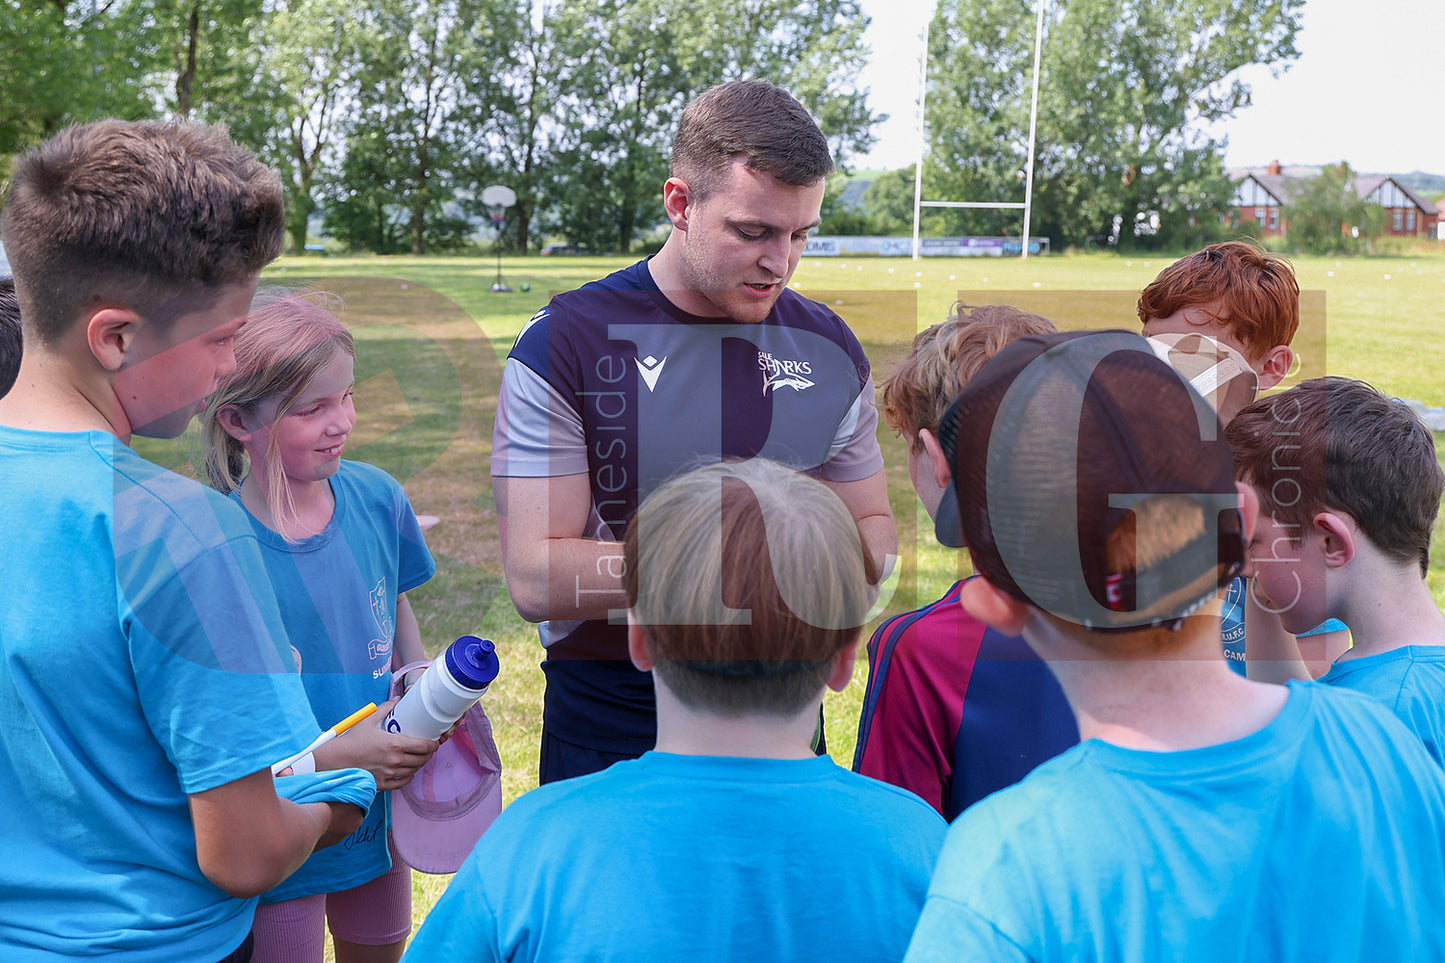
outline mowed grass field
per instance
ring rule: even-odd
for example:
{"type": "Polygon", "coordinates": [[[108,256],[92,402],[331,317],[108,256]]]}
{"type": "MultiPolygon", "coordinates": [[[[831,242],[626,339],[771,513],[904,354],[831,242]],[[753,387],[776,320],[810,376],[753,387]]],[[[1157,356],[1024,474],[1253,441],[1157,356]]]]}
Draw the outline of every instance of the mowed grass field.
{"type": "MultiPolygon", "coordinates": [[[[490,258],[286,258],[268,271],[265,279],[287,285],[318,284],[342,294],[358,343],[357,425],[347,456],[380,465],[403,482],[418,512],[442,518],[427,536],[439,568],[433,581],[410,594],[429,650],[434,653],[462,633],[485,635],[497,641],[503,673],[485,699],[504,761],[504,792],[507,802],[536,785],[543,684],[536,630],[516,616],[504,587],[489,472],[491,430],[503,360],[515,335],[552,293],[570,289],[632,262],[621,258],[503,258],[500,271],[513,293],[489,293],[498,265],[490,258]]],[[[1065,328],[1138,327],[1134,306],[1139,292],[1172,258],[1086,254],[1027,259],[803,259],[792,286],[835,309],[854,329],[881,378],[918,330],[944,318],[953,302],[1012,303],[1041,313],[1065,328]]],[[[1445,251],[1423,249],[1418,257],[1293,259],[1303,294],[1302,330],[1295,343],[1302,365],[1286,384],[1323,372],[1363,378],[1389,394],[1445,407],[1445,251]]],[[[932,601],[961,575],[957,553],[939,547],[908,483],[904,443],[880,425],[892,505],[898,523],[901,560],[882,618],[932,601]]],[[[825,706],[829,752],[841,765],[850,765],[866,676],[864,659],[847,691],[829,695],[825,706]]],[[[179,466],[198,463],[195,438],[180,443],[145,444],[146,455],[179,466]]],[[[448,878],[415,875],[415,912],[418,922],[443,890],[448,878]]],[[[1430,578],[1436,597],[1445,606],[1445,538],[1437,528],[1430,578]]]]}

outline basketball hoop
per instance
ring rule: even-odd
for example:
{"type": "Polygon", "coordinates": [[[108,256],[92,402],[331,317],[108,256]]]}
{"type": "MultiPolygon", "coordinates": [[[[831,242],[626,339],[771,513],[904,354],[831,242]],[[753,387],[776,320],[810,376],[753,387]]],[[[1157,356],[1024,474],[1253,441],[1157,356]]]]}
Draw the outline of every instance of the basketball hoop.
{"type": "Polygon", "coordinates": [[[503,185],[491,185],[484,189],[481,196],[481,202],[488,207],[490,219],[497,232],[496,248],[497,252],[497,274],[495,282],[489,290],[494,293],[504,293],[512,291],[502,280],[501,269],[501,255],[500,236],[505,223],[505,213],[507,208],[516,204],[516,195],[512,189],[503,185]]]}

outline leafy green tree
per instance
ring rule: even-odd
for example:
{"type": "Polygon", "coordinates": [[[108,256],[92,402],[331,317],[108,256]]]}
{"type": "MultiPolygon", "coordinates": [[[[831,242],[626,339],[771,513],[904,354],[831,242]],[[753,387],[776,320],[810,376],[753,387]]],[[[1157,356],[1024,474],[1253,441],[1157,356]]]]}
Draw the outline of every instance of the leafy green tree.
{"type": "Polygon", "coordinates": [[[1335,165],[1325,165],[1319,175],[1304,182],[1283,211],[1287,226],[1287,239],[1290,246],[1315,254],[1357,253],[1368,249],[1369,242],[1383,233],[1386,214],[1381,206],[1361,198],[1356,189],[1356,175],[1346,162],[1335,165]]]}
{"type": "Polygon", "coordinates": [[[554,120],[557,206],[560,226],[572,241],[606,249],[627,250],[639,232],[662,219],[660,188],[667,175],[672,137],[683,106],[714,83],[747,77],[765,78],[792,91],[818,118],[840,161],[871,146],[873,116],[853,82],[865,59],[861,33],[868,23],[855,0],[817,0],[802,4],[773,0],[698,0],[690,5],[656,0],[562,0],[551,17],[563,74],[554,120]]]}
{"type": "MultiPolygon", "coordinates": [[[[887,235],[911,235],[913,227],[913,215],[915,192],[915,164],[904,168],[884,173],[873,183],[863,197],[865,209],[875,221],[879,233],[887,235]]],[[[949,212],[945,210],[925,208],[921,211],[920,235],[937,236],[949,233],[949,212]]]]}
{"type": "MultiPolygon", "coordinates": [[[[1304,0],[1182,0],[1169,4],[1140,0],[1059,0],[1046,8],[1035,157],[1032,234],[1050,236],[1057,245],[1114,237],[1124,246],[1172,245],[1177,232],[1221,218],[1234,191],[1221,165],[1221,144],[1200,131],[1204,124],[1224,120],[1250,103],[1250,90],[1235,74],[1249,64],[1280,65],[1294,59],[1304,0]]],[[[926,196],[937,199],[1016,202],[1024,200],[1035,23],[1034,5],[1018,0],[941,0],[930,30],[927,108],[928,156],[925,168],[926,196]]],[[[1015,233],[1022,225],[1017,211],[951,211],[950,228],[971,233],[1015,233]]]]}
{"type": "Polygon", "coordinates": [[[146,16],[145,28],[151,39],[157,63],[156,85],[160,90],[162,103],[177,117],[211,121],[224,120],[244,114],[246,105],[267,88],[260,71],[260,52],[252,38],[261,29],[266,12],[263,0],[151,0],[145,3],[131,0],[130,7],[146,16]]]}
{"type": "Polygon", "coordinates": [[[456,178],[465,131],[460,123],[464,79],[475,76],[479,53],[476,32],[481,5],[473,0],[429,0],[420,4],[401,0],[364,0],[351,11],[359,29],[357,49],[363,66],[357,73],[357,97],[346,122],[346,159],[332,188],[328,222],[353,239],[367,235],[355,226],[372,225],[378,243],[389,247],[397,220],[404,221],[409,250],[417,255],[437,246],[455,247],[460,241],[462,218],[455,212],[456,178]]]}
{"type": "Polygon", "coordinates": [[[160,65],[151,23],[143,6],[137,3],[108,3],[101,5],[60,0],[0,0],[0,56],[5,66],[0,72],[0,159],[0,177],[10,156],[47,138],[66,125],[106,117],[141,118],[154,115],[154,72],[160,65]]]}
{"type": "Polygon", "coordinates": [[[812,233],[826,235],[870,235],[878,233],[877,226],[873,218],[857,203],[843,203],[843,196],[850,184],[850,179],[844,172],[836,171],[828,178],[824,199],[821,206],[819,227],[812,233]]]}
{"type": "Polygon", "coordinates": [[[347,0],[287,0],[271,10],[251,39],[258,53],[258,72],[265,80],[255,84],[248,100],[228,103],[223,116],[238,139],[254,148],[281,175],[286,193],[287,230],[293,252],[300,253],[306,245],[308,222],[318,207],[316,195],[320,180],[340,165],[340,150],[347,113],[357,102],[361,66],[360,31],[351,15],[353,5],[347,0]]]}
{"type": "Polygon", "coordinates": [[[565,58],[560,54],[553,16],[546,12],[534,23],[531,0],[496,0],[484,9],[477,24],[478,55],[473,58],[473,72],[463,81],[465,96],[458,120],[465,128],[461,179],[474,186],[462,195],[462,208],[476,219],[488,215],[479,197],[486,184],[498,183],[513,189],[518,201],[507,212],[506,226],[498,242],[526,253],[539,218],[546,224],[555,158],[555,115],[560,92],[567,87],[565,58]]]}

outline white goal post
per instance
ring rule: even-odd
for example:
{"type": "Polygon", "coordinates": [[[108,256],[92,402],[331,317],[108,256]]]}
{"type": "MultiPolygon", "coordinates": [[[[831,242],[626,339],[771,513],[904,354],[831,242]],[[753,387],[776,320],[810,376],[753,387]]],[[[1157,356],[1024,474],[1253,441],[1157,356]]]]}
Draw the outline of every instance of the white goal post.
{"type": "Polygon", "coordinates": [[[915,261],[919,259],[921,207],[944,208],[1022,209],[1024,217],[1020,258],[1027,259],[1029,250],[1032,191],[1044,7],[1044,0],[1036,0],[1036,25],[1027,162],[1025,172],[1025,198],[1023,202],[983,202],[934,200],[928,201],[922,200],[922,177],[924,156],[926,148],[926,118],[925,107],[930,23],[925,21],[920,67],[918,106],[918,131],[919,135],[918,158],[915,168],[915,198],[913,220],[912,256],[915,261]]]}

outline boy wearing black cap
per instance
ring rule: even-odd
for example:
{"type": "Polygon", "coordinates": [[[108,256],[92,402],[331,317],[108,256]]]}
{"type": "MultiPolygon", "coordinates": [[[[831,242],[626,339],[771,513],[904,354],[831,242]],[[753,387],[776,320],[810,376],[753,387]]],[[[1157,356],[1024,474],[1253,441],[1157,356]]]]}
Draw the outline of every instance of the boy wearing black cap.
{"type": "Polygon", "coordinates": [[[1331,960],[1443,958],[1445,939],[1436,911],[1445,895],[1445,775],[1387,711],[1353,694],[1301,683],[1282,688],[1252,682],[1229,671],[1220,648],[1218,587],[1237,572],[1259,509],[1253,491],[1234,485],[1231,453],[1215,413],[1141,338],[1124,332],[1082,332],[1026,338],[1001,352],[964,389],[939,430],[956,436],[954,497],[964,539],[983,578],[966,583],[962,602],[975,616],[1003,631],[1022,634],[1054,670],[1078,719],[1083,743],[964,813],[950,830],[907,960],[1331,960]]]}
{"type": "MultiPolygon", "coordinates": [[[[1021,638],[993,631],[963,610],[959,603],[960,579],[940,598],[917,610],[899,614],[880,625],[868,643],[868,683],[859,723],[853,770],[915,792],[951,821],[964,809],[997,790],[1016,783],[1039,764],[1078,743],[1078,731],[1067,702],[1052,674],[1021,638]]],[[[947,319],[917,335],[907,356],[879,386],[879,410],[888,425],[908,441],[909,476],[929,517],[937,517],[951,472],[952,452],[943,450],[938,439],[939,423],[962,385],[1001,349],[1020,337],[1057,331],[1052,321],[1007,305],[968,306],[958,302],[947,319]]],[[[939,537],[945,546],[960,548],[956,511],[948,507],[939,537]]]]}

